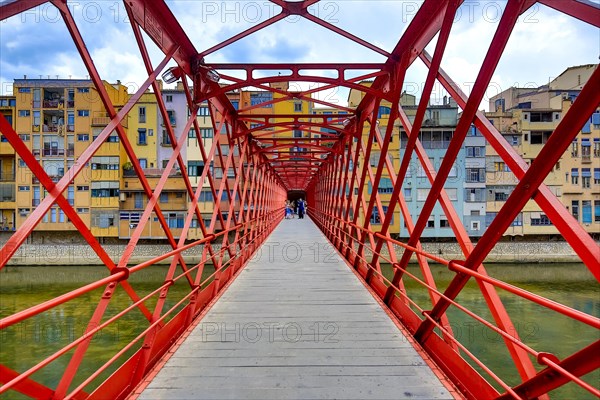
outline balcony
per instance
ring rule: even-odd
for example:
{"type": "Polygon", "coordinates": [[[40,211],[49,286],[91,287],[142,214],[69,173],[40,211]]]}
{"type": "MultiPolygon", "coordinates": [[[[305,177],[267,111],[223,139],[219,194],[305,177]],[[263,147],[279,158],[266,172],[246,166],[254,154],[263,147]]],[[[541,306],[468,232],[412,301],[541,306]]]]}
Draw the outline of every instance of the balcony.
{"type": "MultiPolygon", "coordinates": [[[[146,177],[159,177],[163,175],[164,169],[154,168],[144,168],[143,171],[146,177]]],[[[123,177],[138,177],[134,169],[128,169],[123,171],[123,177]]],[[[174,177],[183,175],[179,170],[172,170],[169,175],[169,177],[174,177]]]]}
{"type": "Polygon", "coordinates": [[[15,180],[15,173],[13,172],[2,172],[4,173],[0,173],[0,182],[14,182],[15,180]]]}
{"type": "Polygon", "coordinates": [[[4,184],[0,184],[0,202],[4,203],[7,202],[15,202],[15,185],[12,183],[2,183],[4,184]]]}
{"type": "MultiPolygon", "coordinates": [[[[100,117],[92,117],[91,126],[102,127],[104,127],[110,123],[111,119],[109,116],[104,116],[100,117]]],[[[128,118],[123,118],[121,121],[121,125],[125,128],[129,127],[128,126],[128,118]]]]}
{"type": "Polygon", "coordinates": [[[46,108],[63,108],[64,106],[64,102],[63,100],[53,99],[51,100],[44,100],[43,103],[43,107],[46,108]]]}
{"type": "Polygon", "coordinates": [[[64,157],[65,153],[65,149],[59,149],[55,148],[53,149],[43,149],[42,151],[42,155],[45,157],[64,157]]]}
{"type": "MultiPolygon", "coordinates": [[[[63,175],[60,176],[56,175],[52,175],[54,176],[49,176],[49,177],[53,183],[58,183],[63,176],[63,175]]],[[[32,177],[32,184],[40,184],[40,181],[36,176],[32,177]]]]}

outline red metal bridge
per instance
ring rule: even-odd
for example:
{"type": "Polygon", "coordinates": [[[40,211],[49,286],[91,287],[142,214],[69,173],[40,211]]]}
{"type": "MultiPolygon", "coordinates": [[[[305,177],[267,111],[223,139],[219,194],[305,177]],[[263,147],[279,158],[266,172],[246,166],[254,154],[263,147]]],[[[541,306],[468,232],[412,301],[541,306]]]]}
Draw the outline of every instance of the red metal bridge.
{"type": "MultiPolygon", "coordinates": [[[[559,356],[551,349],[537,349],[520,338],[505,305],[506,300],[529,303],[577,325],[600,329],[600,319],[488,275],[482,263],[530,198],[537,203],[596,279],[600,278],[599,247],[543,182],[600,102],[600,69],[596,69],[533,163],[529,166],[478,109],[518,18],[538,1],[508,0],[470,94],[465,94],[440,67],[460,0],[425,0],[394,48],[389,52],[308,12],[318,0],[291,2],[271,0],[281,12],[211,48],[198,51],[164,1],[126,0],[124,4],[148,77],[119,111],[113,105],[66,1],[53,0],[97,89],[110,121],[59,182],[54,183],[6,119],[0,118],[0,131],[49,193],[3,246],[0,255],[0,268],[5,267],[49,209],[57,203],[106,266],[106,277],[39,304],[33,304],[0,320],[2,331],[101,289],[94,314],[90,315],[85,333],[57,351],[43,356],[27,370],[17,371],[0,364],[1,394],[18,392],[30,398],[118,399],[133,396],[156,398],[141,389],[149,389],[174,357],[172,347],[183,349],[195,329],[202,326],[203,317],[225,302],[257,302],[245,311],[268,317],[254,308],[289,304],[286,291],[298,296],[299,306],[309,304],[314,291],[330,293],[323,301],[343,301],[346,288],[340,285],[351,269],[379,305],[377,313],[365,303],[343,306],[370,316],[385,311],[431,372],[428,382],[446,396],[475,399],[549,399],[554,389],[575,384],[591,396],[600,397],[599,384],[583,377],[599,369],[600,340],[591,341],[570,354],[559,356]],[[114,263],[64,195],[65,190],[115,129],[149,201],[119,261],[114,263]],[[243,38],[291,16],[307,19],[386,58],[383,63],[240,64],[208,63],[208,58],[243,38]],[[473,123],[520,182],[477,243],[472,243],[444,188],[465,137],[473,123]],[[157,80],[171,61],[176,63],[166,76],[182,80],[191,114],[180,138],[165,124],[173,150],[163,175],[152,188],[121,123],[148,88],[152,88],[164,121],[169,118],[157,80]],[[310,219],[301,222],[310,238],[319,237],[311,228],[314,222],[349,268],[334,268],[325,262],[318,271],[303,270],[302,265],[281,266],[309,276],[290,279],[265,261],[250,261],[276,228],[283,237],[291,225],[283,226],[283,203],[291,192],[306,195],[310,219]],[[463,111],[440,168],[434,169],[418,137],[435,82],[443,86],[463,111]],[[429,69],[413,123],[400,105],[391,108],[390,121],[399,121],[408,137],[398,169],[393,167],[389,152],[393,123],[380,130],[376,120],[381,101],[399,105],[406,71],[418,59],[429,69]],[[226,93],[250,87],[279,94],[275,102],[300,99],[347,112],[342,121],[324,115],[258,115],[252,106],[235,109],[226,93]],[[501,347],[508,353],[519,382],[508,382],[470,350],[453,331],[450,309],[503,339],[488,345],[501,347]],[[198,139],[205,166],[214,161],[216,167],[234,174],[228,179],[216,178],[208,167],[199,179],[209,186],[193,188],[180,152],[191,128],[200,131],[195,113],[202,101],[208,103],[214,131],[219,132],[209,149],[198,139]],[[94,371],[84,369],[93,337],[133,312],[144,314],[144,330],[94,371]],[[464,256],[451,260],[422,250],[421,238],[435,204],[441,205],[464,256]],[[179,240],[171,233],[158,200],[171,172],[178,166],[191,202],[179,240]],[[416,221],[412,219],[401,189],[413,154],[418,158],[432,187],[416,221]],[[129,260],[153,211],[158,218],[172,251],[134,266],[129,260]],[[140,296],[130,282],[142,271],[172,256],[162,284],[146,295],[140,296]],[[357,108],[348,108],[316,99],[310,95],[339,86],[365,92],[357,108]],[[459,296],[469,281],[475,281],[487,312],[477,314],[462,304],[459,296]],[[389,227],[398,209],[411,236],[405,243],[392,238],[389,227]],[[449,285],[441,290],[431,269],[433,263],[444,265],[454,275],[449,285]],[[216,200],[212,215],[202,215],[198,203],[202,190],[209,190],[216,200]],[[384,175],[392,181],[392,201],[382,201],[377,189],[384,175]],[[272,84],[280,82],[318,83],[318,88],[292,91],[272,84]],[[117,292],[127,293],[131,303],[115,312],[107,313],[117,292]],[[202,259],[193,266],[184,262],[184,252],[201,245],[202,259]],[[170,304],[170,288],[178,282],[187,285],[187,295],[170,304]],[[162,60],[154,66],[145,41],[150,40],[165,54],[162,60]],[[199,222],[203,239],[190,241],[185,238],[194,218],[199,222]],[[53,384],[44,382],[44,371],[60,368],[61,379],[53,384]],[[296,138],[273,134],[300,130],[321,135],[296,138]],[[370,226],[374,209],[383,217],[381,225],[370,226]],[[273,289],[272,280],[278,280],[273,300],[259,295],[273,289]],[[255,278],[255,285],[233,287],[239,280],[255,278]],[[416,293],[426,293],[428,306],[413,299],[416,293]],[[318,289],[294,291],[310,280],[318,289]],[[390,263],[394,273],[387,277],[380,266],[390,263]],[[375,166],[366,161],[377,151],[380,156],[375,166]],[[437,37],[431,56],[424,48],[437,37]],[[369,87],[358,84],[367,78],[373,81],[369,87]],[[244,78],[229,72],[242,70],[244,78]],[[371,193],[359,189],[371,184],[371,193]],[[348,71],[364,71],[356,77],[348,71]],[[292,153],[290,147],[306,150],[292,153]]],[[[243,385],[251,386],[253,378],[231,368],[219,390],[195,386],[194,398],[236,397],[261,398],[243,385]],[[239,392],[228,392],[228,386],[242,386],[239,392]]],[[[600,23],[599,7],[586,0],[540,0],[542,4],[598,28],[600,23]]],[[[347,394],[349,398],[372,398],[380,386],[389,384],[389,399],[409,396],[396,381],[366,381],[361,386],[376,382],[372,390],[347,394]]],[[[2,2],[0,16],[2,20],[47,2],[29,1],[2,2]]],[[[193,381],[210,375],[214,363],[208,355],[193,381]]],[[[355,342],[379,337],[368,330],[356,332],[355,342]]],[[[358,358],[375,349],[365,348],[347,353],[358,358]]],[[[322,389],[305,397],[336,396],[322,389]]],[[[227,349],[211,353],[217,360],[227,357],[227,349]]],[[[341,322],[334,306],[326,317],[341,322]]],[[[556,346],[570,338],[558,337],[556,346]]],[[[322,348],[318,357],[330,356],[322,348]]],[[[385,376],[385,365],[378,372],[385,376]]]]}

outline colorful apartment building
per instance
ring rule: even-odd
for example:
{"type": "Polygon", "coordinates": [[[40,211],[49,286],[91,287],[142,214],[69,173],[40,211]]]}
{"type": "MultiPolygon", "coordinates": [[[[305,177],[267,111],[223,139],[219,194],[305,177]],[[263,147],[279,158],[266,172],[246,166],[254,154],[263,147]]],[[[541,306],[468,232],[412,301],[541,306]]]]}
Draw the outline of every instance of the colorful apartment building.
{"type": "MultiPolygon", "coordinates": [[[[485,114],[513,148],[530,166],[539,153],[591,74],[596,66],[592,64],[567,68],[563,73],[546,85],[535,88],[511,88],[491,98],[490,105],[491,112],[485,114]]],[[[595,112],[573,142],[572,146],[561,158],[544,182],[588,232],[597,236],[600,231],[600,112],[595,112]]],[[[514,175],[491,147],[487,146],[487,158],[486,183],[488,192],[487,199],[487,221],[488,225],[512,192],[518,181],[514,175]]],[[[551,221],[534,201],[529,201],[505,234],[510,236],[521,235],[554,235],[559,233],[551,221]]]]}
{"type": "MultiPolygon", "coordinates": [[[[15,178],[16,166],[15,152],[12,146],[4,135],[0,135],[0,230],[5,231],[11,231],[15,229],[16,225],[15,178]]],[[[14,124],[16,115],[16,97],[12,96],[0,96],[0,112],[2,115],[14,129],[14,124]]]]}
{"type": "MultiPolygon", "coordinates": [[[[45,171],[54,182],[58,182],[73,165],[78,156],[85,150],[110,121],[96,89],[90,80],[34,79],[15,79],[14,86],[17,114],[15,124],[16,131],[38,160],[45,171]]],[[[98,237],[118,237],[119,193],[121,182],[121,149],[118,134],[114,131],[68,187],[64,194],[82,218],[90,227],[93,234],[98,237]]],[[[17,227],[25,220],[30,213],[45,197],[46,192],[21,159],[17,157],[16,179],[17,227]]],[[[36,227],[35,231],[76,231],[75,227],[68,221],[60,207],[54,205],[36,227]]],[[[117,109],[124,105],[128,98],[127,88],[119,83],[113,84],[104,81],[104,86],[111,100],[117,109]]]]}

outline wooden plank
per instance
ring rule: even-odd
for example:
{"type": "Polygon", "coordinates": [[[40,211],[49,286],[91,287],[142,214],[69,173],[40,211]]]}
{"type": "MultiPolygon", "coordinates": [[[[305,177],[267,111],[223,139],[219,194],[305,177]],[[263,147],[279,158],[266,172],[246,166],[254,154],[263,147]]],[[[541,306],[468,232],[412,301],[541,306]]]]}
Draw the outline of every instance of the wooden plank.
{"type": "Polygon", "coordinates": [[[449,399],[453,398],[408,341],[337,254],[310,219],[298,220],[283,220],[261,249],[142,393],[139,399],[337,399],[449,399]]]}

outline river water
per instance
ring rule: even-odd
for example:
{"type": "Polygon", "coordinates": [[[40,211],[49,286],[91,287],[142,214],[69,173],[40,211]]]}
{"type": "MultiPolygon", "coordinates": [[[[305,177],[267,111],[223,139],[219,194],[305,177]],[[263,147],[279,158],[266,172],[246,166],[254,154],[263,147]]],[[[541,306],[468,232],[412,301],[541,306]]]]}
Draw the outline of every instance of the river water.
{"type": "MultiPolygon", "coordinates": [[[[40,315],[0,331],[0,363],[18,371],[24,371],[78,337],[84,332],[102,293],[97,290],[40,315]]],[[[530,265],[508,264],[489,264],[485,265],[490,275],[561,303],[595,316],[600,316],[600,290],[595,280],[582,264],[534,264],[530,265]]],[[[66,267],[52,266],[48,267],[7,267],[0,272],[0,317],[5,317],[108,275],[104,266],[66,267]]],[[[564,357],[600,339],[600,334],[597,330],[563,317],[515,296],[499,291],[521,339],[536,350],[554,353],[559,357],[564,357]]],[[[448,313],[454,333],[466,347],[510,384],[517,384],[519,380],[503,341],[455,308],[450,308],[448,313]]],[[[147,325],[140,311],[134,310],[115,324],[104,329],[93,339],[71,388],[80,383],[141,332],[147,325]]],[[[131,284],[140,296],[150,293],[164,278],[167,266],[153,266],[130,277],[131,284]]],[[[471,280],[458,298],[460,303],[491,321],[491,316],[476,284],[471,280]]],[[[36,380],[52,387],[56,386],[73,353],[69,352],[32,377],[36,380]]],[[[593,397],[572,383],[550,394],[552,399],[585,399],[593,397]]],[[[104,321],[132,302],[120,287],[109,304],[104,321]]],[[[430,309],[428,294],[408,278],[405,289],[422,308],[430,309]]],[[[173,305],[184,296],[189,288],[186,282],[179,281],[170,290],[165,310],[173,305]]],[[[444,289],[454,275],[442,266],[431,265],[439,289],[444,289]]],[[[600,370],[586,376],[585,380],[597,386],[600,381],[600,370]]],[[[97,380],[87,387],[87,392],[107,377],[115,368],[108,368],[97,380]]],[[[10,392],[1,398],[12,399],[26,398],[15,392],[10,392]]],[[[391,276],[391,268],[384,267],[385,276],[391,276]]],[[[419,275],[418,266],[412,266],[409,270],[419,275]]],[[[148,301],[148,309],[153,309],[156,300],[148,301]]],[[[122,361],[131,355],[132,351],[123,355],[122,361]]]]}

